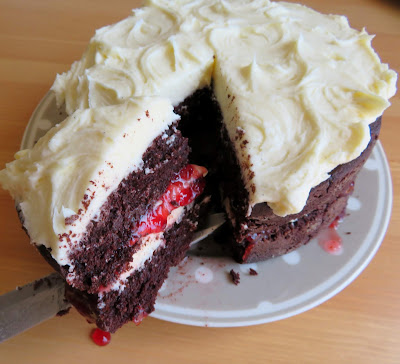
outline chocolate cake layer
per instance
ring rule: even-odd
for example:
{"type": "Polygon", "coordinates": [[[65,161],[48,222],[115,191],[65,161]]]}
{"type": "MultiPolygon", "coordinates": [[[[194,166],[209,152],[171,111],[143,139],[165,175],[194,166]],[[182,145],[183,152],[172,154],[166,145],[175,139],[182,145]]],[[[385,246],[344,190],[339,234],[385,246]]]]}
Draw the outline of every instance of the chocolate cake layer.
{"type": "MultiPolygon", "coordinates": [[[[140,241],[132,246],[129,243],[135,221],[139,220],[154,203],[159,200],[176,173],[188,162],[189,147],[187,141],[176,128],[176,126],[171,126],[167,131],[155,139],[143,156],[144,165],[141,169],[132,173],[120,183],[116,191],[111,194],[102,208],[99,220],[90,222],[85,236],[77,249],[71,252],[70,257],[71,261],[75,262],[74,272],[75,276],[70,284],[80,290],[86,290],[90,293],[97,292],[101,286],[106,286],[114,281],[117,276],[126,270],[134,252],[140,248],[140,241]]],[[[59,266],[53,262],[53,266],[65,277],[67,277],[69,266],[59,266]]],[[[42,246],[38,250],[48,259],[52,256],[46,253],[46,249],[42,246]]]]}
{"type": "Polygon", "coordinates": [[[378,118],[370,127],[371,139],[368,146],[358,158],[348,163],[339,166],[332,171],[329,178],[311,190],[306,206],[300,213],[282,217],[275,215],[266,203],[258,204],[254,207],[250,216],[246,218],[248,193],[244,186],[236,157],[226,131],[222,127],[222,143],[224,150],[220,164],[223,178],[222,183],[223,198],[225,199],[230,219],[230,234],[235,253],[235,259],[240,262],[247,263],[259,261],[287,253],[310,241],[321,229],[330,225],[336,218],[344,212],[348,198],[353,190],[355,178],[370,154],[379,134],[382,118],[378,118]]]}
{"type": "Polygon", "coordinates": [[[219,196],[219,176],[218,155],[220,151],[219,140],[219,129],[215,126],[222,121],[222,116],[220,108],[215,98],[211,87],[205,87],[196,91],[176,107],[174,108],[174,112],[180,115],[181,119],[179,125],[180,130],[183,136],[188,138],[189,145],[191,150],[189,156],[190,162],[204,166],[208,169],[208,173],[206,177],[206,186],[203,194],[213,196],[208,208],[217,211],[223,211],[219,196]]]}
{"type": "Polygon", "coordinates": [[[142,318],[153,312],[157,293],[168,274],[170,267],[179,263],[183,258],[189,246],[194,231],[197,225],[196,221],[198,214],[199,205],[195,205],[191,210],[186,211],[185,215],[180,223],[173,226],[164,233],[165,241],[165,246],[155,251],[151,260],[148,260],[140,271],[137,271],[129,277],[125,288],[122,292],[116,291],[105,292],[100,294],[88,294],[67,286],[66,297],[78,310],[82,314],[91,322],[95,322],[98,327],[108,332],[114,332],[124,324],[130,321],[140,322],[142,318]]]}
{"type": "MultiPolygon", "coordinates": [[[[242,173],[237,160],[231,141],[223,124],[221,111],[211,88],[205,88],[197,91],[174,110],[182,116],[181,125],[182,133],[187,136],[192,149],[191,156],[198,163],[206,166],[210,172],[208,176],[208,193],[214,195],[212,209],[221,210],[220,199],[225,200],[225,205],[229,200],[228,211],[231,218],[229,231],[226,237],[232,243],[235,259],[240,262],[253,262],[263,260],[289,252],[306,243],[316,235],[319,230],[331,224],[337,216],[341,215],[345,209],[348,198],[353,189],[354,181],[358,172],[370,154],[380,131],[381,117],[370,126],[371,140],[365,151],[356,159],[351,162],[338,166],[331,174],[330,178],[311,190],[306,206],[300,213],[282,217],[275,215],[267,203],[261,203],[254,206],[251,215],[247,218],[248,194],[241,177],[242,173]],[[223,196],[218,196],[221,190],[223,196]]],[[[237,138],[243,137],[238,133],[237,138]]]]}

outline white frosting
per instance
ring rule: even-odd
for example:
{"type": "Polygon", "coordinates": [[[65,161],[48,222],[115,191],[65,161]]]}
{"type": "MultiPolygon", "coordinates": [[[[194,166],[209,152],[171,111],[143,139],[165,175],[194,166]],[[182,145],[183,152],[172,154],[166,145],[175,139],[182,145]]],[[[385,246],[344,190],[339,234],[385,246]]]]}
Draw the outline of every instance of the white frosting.
{"type": "Polygon", "coordinates": [[[5,169],[0,172],[0,184],[9,191],[23,212],[24,226],[29,233],[32,242],[52,249],[51,253],[60,265],[71,264],[71,269],[69,278],[73,278],[73,264],[69,261],[68,254],[72,246],[81,240],[90,221],[98,218],[99,210],[109,196],[117,187],[122,179],[133,171],[140,169],[143,165],[142,155],[157,136],[161,135],[178,117],[173,112],[172,106],[167,99],[146,97],[132,100],[120,105],[103,107],[76,112],[52,129],[31,149],[19,151],[16,155],[16,160],[7,164],[5,169]],[[76,220],[68,224],[65,219],[76,215],[76,220]]]}
{"type": "Polygon", "coordinates": [[[126,285],[126,282],[129,276],[131,276],[134,272],[142,269],[146,261],[152,258],[154,252],[160,247],[164,247],[165,243],[163,231],[159,233],[154,233],[147,235],[141,239],[141,244],[140,249],[133,254],[131,262],[128,269],[119,276],[117,281],[110,285],[109,289],[114,290],[123,291],[126,285]]]}
{"type": "Polygon", "coordinates": [[[397,76],[386,64],[382,64],[370,45],[372,37],[364,30],[360,32],[350,28],[345,17],[320,14],[303,6],[283,2],[275,3],[264,0],[249,1],[203,0],[183,1],[154,0],[145,2],[145,6],[123,21],[97,31],[81,60],[73,64],[71,71],[58,76],[53,86],[59,104],[65,103],[68,113],[80,108],[118,103],[133,95],[160,95],[168,97],[175,105],[197,89],[213,81],[214,90],[222,110],[224,121],[242,167],[243,178],[250,196],[248,214],[254,205],[266,201],[275,213],[282,216],[299,212],[303,209],[311,189],[326,179],[330,171],[340,164],[353,160],[364,150],[370,138],[368,125],[378,117],[389,105],[388,99],[394,95],[397,76]]]}
{"type": "Polygon", "coordinates": [[[349,28],[346,18],[319,15],[306,8],[295,5],[274,5],[267,11],[266,23],[245,29],[234,28],[214,31],[211,36],[211,42],[215,45],[217,62],[214,74],[215,92],[222,109],[226,126],[231,139],[235,144],[252,205],[266,200],[276,215],[285,215],[300,212],[306,203],[310,189],[325,180],[332,169],[359,156],[370,140],[369,126],[389,105],[387,98],[395,93],[395,74],[382,64],[370,48],[371,37],[364,31],[360,33],[349,28]]]}
{"type": "Polygon", "coordinates": [[[99,29],[91,40],[81,60],[73,64],[71,70],[66,74],[58,75],[52,88],[56,93],[59,105],[65,101],[67,114],[79,109],[120,103],[132,96],[147,96],[155,95],[168,97],[173,104],[177,104],[194,91],[210,83],[213,60],[213,51],[201,38],[201,33],[194,31],[197,27],[197,22],[190,24],[186,21],[186,32],[179,32],[179,26],[184,22],[179,16],[156,7],[147,7],[135,10],[132,16],[116,24],[99,29]]]}

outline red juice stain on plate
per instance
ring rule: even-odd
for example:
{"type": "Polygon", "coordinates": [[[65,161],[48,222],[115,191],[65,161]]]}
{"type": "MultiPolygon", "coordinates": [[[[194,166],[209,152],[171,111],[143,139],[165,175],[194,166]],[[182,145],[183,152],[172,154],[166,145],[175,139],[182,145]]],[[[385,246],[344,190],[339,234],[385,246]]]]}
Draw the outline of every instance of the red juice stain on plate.
{"type": "Polygon", "coordinates": [[[319,246],[325,251],[330,254],[335,255],[339,255],[343,253],[342,239],[337,232],[337,228],[341,220],[341,217],[337,217],[329,226],[329,227],[319,232],[317,237],[319,246]]]}
{"type": "Polygon", "coordinates": [[[98,328],[97,328],[93,330],[91,334],[91,337],[95,344],[99,346],[104,346],[108,344],[111,340],[111,334],[108,332],[106,332],[98,328]]]}

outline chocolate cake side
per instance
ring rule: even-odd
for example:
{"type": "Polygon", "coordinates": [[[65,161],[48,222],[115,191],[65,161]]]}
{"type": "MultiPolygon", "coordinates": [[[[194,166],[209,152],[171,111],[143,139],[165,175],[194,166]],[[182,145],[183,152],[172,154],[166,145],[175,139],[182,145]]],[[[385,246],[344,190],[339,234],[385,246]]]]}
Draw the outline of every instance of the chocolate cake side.
{"type": "Polygon", "coordinates": [[[181,115],[181,123],[182,133],[189,138],[189,142],[192,148],[191,157],[198,163],[206,166],[210,172],[208,176],[208,193],[213,194],[213,201],[212,208],[217,211],[221,209],[220,200],[225,200],[225,209],[229,216],[229,228],[224,238],[229,240],[233,248],[235,259],[239,262],[253,262],[263,260],[284,254],[305,244],[316,235],[319,230],[331,224],[345,210],[348,198],[352,192],[356,176],[371,152],[379,133],[381,122],[380,117],[370,126],[371,140],[365,151],[356,159],[346,164],[339,166],[332,172],[330,178],[312,189],[306,205],[300,213],[282,217],[275,215],[266,203],[257,204],[253,209],[251,216],[247,217],[248,195],[241,177],[241,171],[230,139],[223,123],[221,111],[210,86],[197,91],[174,109],[181,115]]]}
{"type": "Polygon", "coordinates": [[[83,315],[91,322],[95,322],[98,327],[108,332],[114,332],[125,323],[132,321],[138,324],[142,319],[153,311],[157,293],[164,281],[167,277],[170,267],[179,263],[183,258],[188,248],[192,238],[192,235],[197,225],[197,221],[199,206],[197,203],[192,209],[187,210],[181,222],[177,223],[164,233],[165,241],[165,246],[160,248],[154,252],[152,259],[147,261],[142,269],[136,272],[129,277],[125,288],[122,292],[114,291],[92,294],[82,292],[67,285],[66,293],[66,297],[78,310],[83,315]]]}
{"type": "MultiPolygon", "coordinates": [[[[141,170],[133,172],[121,182],[116,190],[108,197],[107,201],[102,207],[99,219],[90,222],[85,236],[81,241],[78,247],[70,253],[70,260],[74,262],[74,277],[68,283],[80,290],[85,290],[91,293],[97,292],[101,286],[106,286],[114,281],[117,276],[126,270],[135,251],[140,248],[141,239],[134,245],[130,244],[133,223],[139,220],[146,212],[162,195],[177,172],[187,164],[189,149],[187,141],[173,125],[164,133],[155,139],[143,156],[144,165],[141,170]]],[[[67,279],[69,266],[60,266],[53,259],[50,252],[43,246],[39,246],[38,249],[49,263],[67,279]]]]}
{"type": "Polygon", "coordinates": [[[236,156],[226,130],[222,126],[221,143],[224,150],[220,164],[222,171],[222,189],[229,216],[230,237],[234,250],[235,259],[242,263],[256,262],[284,254],[305,244],[317,234],[319,230],[330,225],[334,220],[344,212],[349,197],[353,190],[355,178],[370,154],[379,134],[382,118],[378,118],[370,127],[371,139],[367,147],[359,157],[348,163],[339,166],[332,171],[329,178],[311,190],[306,206],[300,213],[282,217],[275,215],[266,203],[258,204],[254,207],[250,216],[246,217],[248,194],[241,178],[240,170],[236,156]]]}

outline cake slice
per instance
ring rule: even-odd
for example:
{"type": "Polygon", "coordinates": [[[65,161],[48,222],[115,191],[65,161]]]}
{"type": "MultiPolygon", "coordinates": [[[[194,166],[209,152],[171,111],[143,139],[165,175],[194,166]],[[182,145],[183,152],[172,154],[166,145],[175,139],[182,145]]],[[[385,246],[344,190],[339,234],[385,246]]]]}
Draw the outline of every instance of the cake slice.
{"type": "Polygon", "coordinates": [[[21,221],[32,242],[47,260],[68,281],[67,298],[87,317],[105,331],[113,332],[127,321],[139,321],[153,310],[156,295],[168,273],[169,267],[178,263],[183,257],[196,227],[199,205],[196,201],[204,187],[205,168],[188,163],[188,142],[177,129],[178,117],[169,101],[162,98],[143,97],[129,100],[122,104],[78,111],[53,128],[31,149],[18,152],[15,160],[0,172],[0,183],[15,199],[21,221]]]}

